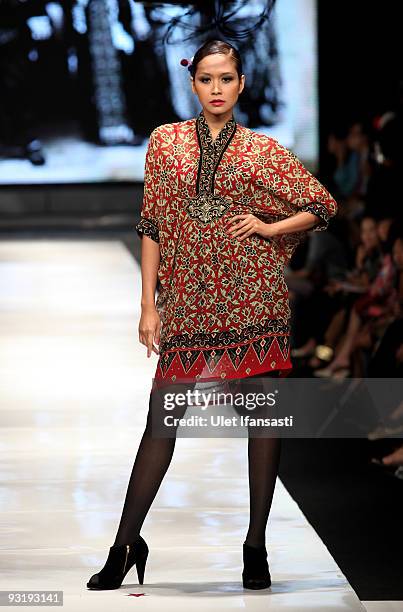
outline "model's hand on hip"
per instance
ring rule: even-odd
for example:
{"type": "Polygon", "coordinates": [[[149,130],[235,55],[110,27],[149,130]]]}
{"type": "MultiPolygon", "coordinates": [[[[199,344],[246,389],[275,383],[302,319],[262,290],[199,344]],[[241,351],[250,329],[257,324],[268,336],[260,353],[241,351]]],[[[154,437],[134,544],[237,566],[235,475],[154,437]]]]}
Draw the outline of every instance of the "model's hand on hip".
{"type": "Polygon", "coordinates": [[[250,213],[246,214],[241,214],[230,217],[224,227],[226,233],[240,240],[242,240],[256,233],[260,235],[264,238],[269,238],[274,234],[271,231],[270,224],[264,222],[250,213]],[[231,224],[235,223],[235,225],[231,224]]]}
{"type": "Polygon", "coordinates": [[[154,344],[154,342],[159,346],[161,324],[160,317],[154,305],[144,306],[143,305],[139,325],[139,341],[147,347],[147,357],[150,357],[152,352],[155,352],[158,356],[159,351],[154,344]]]}

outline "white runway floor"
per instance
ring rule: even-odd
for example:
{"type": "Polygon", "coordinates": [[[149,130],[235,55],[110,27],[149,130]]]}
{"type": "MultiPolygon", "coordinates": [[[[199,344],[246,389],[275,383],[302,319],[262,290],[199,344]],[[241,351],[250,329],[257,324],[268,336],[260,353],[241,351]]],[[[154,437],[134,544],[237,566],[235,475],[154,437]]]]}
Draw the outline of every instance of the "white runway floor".
{"type": "MultiPolygon", "coordinates": [[[[3,240],[0,244],[0,325],[1,419],[0,442],[1,464],[1,590],[63,590],[65,611],[169,610],[214,612],[234,610],[341,611],[365,610],[326,547],[278,479],[267,531],[267,548],[273,583],[270,590],[250,591],[241,588],[242,546],[248,523],[247,439],[243,438],[178,438],[170,467],[141,531],[150,548],[144,585],[138,585],[135,567],[130,570],[120,590],[97,592],[86,589],[88,577],[101,569],[114,539],[134,458],[145,424],[151,380],[158,356],[147,359],[145,347],[138,343],[140,268],[121,242],[105,240],[3,240]]],[[[371,612],[388,609],[385,601],[367,605],[371,612]]]]}

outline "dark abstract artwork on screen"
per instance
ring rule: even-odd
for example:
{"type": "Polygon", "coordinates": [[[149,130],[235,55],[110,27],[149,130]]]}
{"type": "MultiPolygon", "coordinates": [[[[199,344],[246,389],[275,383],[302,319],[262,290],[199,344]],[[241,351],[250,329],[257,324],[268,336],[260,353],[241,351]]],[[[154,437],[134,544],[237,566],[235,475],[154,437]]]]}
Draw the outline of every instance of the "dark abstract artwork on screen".
{"type": "Polygon", "coordinates": [[[237,109],[237,120],[250,127],[275,125],[283,105],[281,73],[272,0],[184,2],[140,2],[132,0],[61,0],[49,2],[42,0],[2,0],[0,9],[0,158],[26,158],[34,165],[47,164],[42,142],[48,138],[77,139],[103,146],[122,145],[140,146],[152,129],[162,123],[185,120],[199,113],[198,103],[189,86],[189,72],[180,66],[180,58],[191,56],[206,39],[219,38],[230,42],[240,49],[248,79],[237,109]]]}

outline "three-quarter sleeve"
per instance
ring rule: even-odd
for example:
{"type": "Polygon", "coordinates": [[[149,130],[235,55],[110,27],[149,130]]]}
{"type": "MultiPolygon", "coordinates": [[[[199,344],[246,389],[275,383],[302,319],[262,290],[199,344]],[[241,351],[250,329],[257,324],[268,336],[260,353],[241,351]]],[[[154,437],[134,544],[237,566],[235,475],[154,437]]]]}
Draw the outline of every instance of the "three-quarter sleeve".
{"type": "Polygon", "coordinates": [[[267,152],[268,156],[263,172],[267,188],[291,208],[290,212],[295,214],[300,211],[304,211],[312,213],[318,217],[319,221],[311,230],[316,231],[322,231],[327,229],[330,219],[337,214],[338,207],[337,203],[330,193],[319,181],[302,163],[293,152],[283,146],[274,138],[269,138],[270,142],[267,152]]]}
{"type": "Polygon", "coordinates": [[[144,235],[148,236],[156,242],[159,243],[159,223],[158,206],[160,171],[159,173],[160,158],[158,148],[157,132],[158,128],[156,128],[151,132],[146,153],[144,172],[144,190],[142,206],[140,214],[140,221],[136,224],[135,228],[140,238],[144,235]]]}

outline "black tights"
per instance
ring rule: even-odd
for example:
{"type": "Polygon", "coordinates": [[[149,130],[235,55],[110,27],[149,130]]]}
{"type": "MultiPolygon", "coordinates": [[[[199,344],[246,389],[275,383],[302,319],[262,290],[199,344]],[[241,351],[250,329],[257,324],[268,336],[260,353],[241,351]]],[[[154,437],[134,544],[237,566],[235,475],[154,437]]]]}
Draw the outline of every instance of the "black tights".
{"type": "MultiPolygon", "coordinates": [[[[152,392],[151,392],[146,426],[137,452],[128,486],[121,518],[114,544],[119,545],[134,542],[138,536],[149,509],[157,493],[164,476],[171,462],[175,446],[176,437],[152,437],[152,392]]],[[[281,446],[281,438],[267,437],[254,437],[248,436],[248,469],[250,510],[249,525],[245,542],[251,546],[259,547],[265,545],[265,532],[272,501],[279,465],[281,446]]],[[[172,412],[175,417],[182,417],[187,408],[176,406],[172,412]]],[[[278,371],[262,373],[256,377],[248,377],[248,380],[260,377],[278,377],[278,371]]],[[[174,385],[176,392],[180,391],[180,385],[174,385]]],[[[189,384],[184,388],[190,389],[189,384]]]]}

